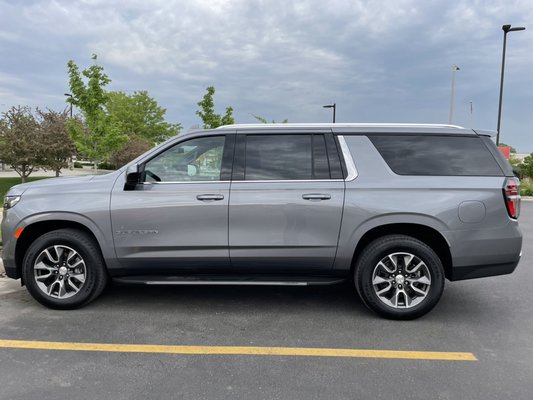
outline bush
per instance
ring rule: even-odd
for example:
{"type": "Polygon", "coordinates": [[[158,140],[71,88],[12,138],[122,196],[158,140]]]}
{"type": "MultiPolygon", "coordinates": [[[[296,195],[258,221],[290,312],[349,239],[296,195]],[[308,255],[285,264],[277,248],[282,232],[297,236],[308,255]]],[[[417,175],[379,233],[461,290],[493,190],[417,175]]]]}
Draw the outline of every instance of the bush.
{"type": "Polygon", "coordinates": [[[521,195],[524,196],[533,196],[533,182],[526,182],[522,181],[521,184],[521,195]]]}
{"type": "Polygon", "coordinates": [[[81,162],[75,161],[74,164],[74,168],[83,168],[83,164],[81,162]]]}
{"type": "Polygon", "coordinates": [[[104,162],[97,165],[98,170],[99,169],[106,170],[115,170],[117,169],[115,165],[110,163],[104,162]]]}

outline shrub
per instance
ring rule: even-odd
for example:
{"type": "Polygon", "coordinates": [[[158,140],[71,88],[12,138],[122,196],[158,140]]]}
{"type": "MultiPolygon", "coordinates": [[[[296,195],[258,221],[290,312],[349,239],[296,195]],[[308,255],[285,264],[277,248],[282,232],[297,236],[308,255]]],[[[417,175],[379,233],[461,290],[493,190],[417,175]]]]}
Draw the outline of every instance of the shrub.
{"type": "Polygon", "coordinates": [[[533,182],[526,182],[522,181],[521,184],[521,195],[524,196],[533,196],[533,182]]]}
{"type": "Polygon", "coordinates": [[[113,170],[117,169],[115,165],[110,163],[104,162],[97,165],[98,170],[99,169],[106,170],[113,170]]]}

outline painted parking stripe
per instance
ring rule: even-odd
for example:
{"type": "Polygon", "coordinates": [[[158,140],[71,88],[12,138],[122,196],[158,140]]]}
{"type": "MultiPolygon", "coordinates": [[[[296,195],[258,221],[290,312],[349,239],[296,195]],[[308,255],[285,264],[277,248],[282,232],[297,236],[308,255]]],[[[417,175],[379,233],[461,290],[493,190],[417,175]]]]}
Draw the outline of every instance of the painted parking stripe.
{"type": "Polygon", "coordinates": [[[460,361],[478,361],[473,353],[463,352],[445,352],[411,351],[381,350],[357,349],[313,348],[279,347],[252,347],[230,346],[185,346],[163,345],[150,345],[95,343],[55,342],[11,340],[0,340],[0,348],[15,349],[27,349],[73,351],[115,352],[126,353],[148,353],[171,354],[204,355],[244,355],[277,356],[329,357],[399,359],[460,361]]]}

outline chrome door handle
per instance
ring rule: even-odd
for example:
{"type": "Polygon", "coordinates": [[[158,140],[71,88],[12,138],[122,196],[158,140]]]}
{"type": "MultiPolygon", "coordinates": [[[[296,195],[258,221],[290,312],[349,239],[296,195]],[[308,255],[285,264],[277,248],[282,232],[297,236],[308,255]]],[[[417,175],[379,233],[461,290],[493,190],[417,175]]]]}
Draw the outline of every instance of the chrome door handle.
{"type": "Polygon", "coordinates": [[[217,201],[222,200],[224,199],[224,195],[220,194],[201,194],[203,195],[198,195],[196,196],[197,200],[204,201],[217,201]]]}
{"type": "Polygon", "coordinates": [[[331,199],[331,195],[327,194],[311,193],[309,194],[303,194],[302,197],[305,200],[316,200],[314,201],[321,200],[327,200],[331,199]]]}

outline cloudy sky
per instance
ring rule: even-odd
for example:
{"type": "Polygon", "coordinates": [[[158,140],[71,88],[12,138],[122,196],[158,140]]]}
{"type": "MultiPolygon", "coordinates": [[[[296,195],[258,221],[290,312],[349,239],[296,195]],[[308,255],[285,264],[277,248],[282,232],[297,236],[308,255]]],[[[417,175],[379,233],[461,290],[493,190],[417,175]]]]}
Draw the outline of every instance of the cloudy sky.
{"type": "Polygon", "coordinates": [[[454,124],[496,130],[502,43],[502,25],[527,26],[527,31],[509,33],[508,39],[501,140],[514,146],[521,152],[533,152],[533,0],[330,0],[326,1],[272,0],[54,0],[0,0],[0,112],[18,104],[63,109],[68,88],[66,63],[71,58],[83,69],[91,64],[91,54],[97,53],[98,60],[112,80],[109,89],[126,91],[146,90],[167,110],[169,122],[181,122],[186,130],[200,122],[195,112],[207,86],[216,86],[215,105],[221,113],[228,104],[234,107],[236,123],[255,122],[252,113],[277,122],[287,118],[291,122],[330,122],[332,112],[321,105],[337,103],[337,122],[386,122],[447,123],[450,109],[452,65],[457,64],[454,124]]]}

